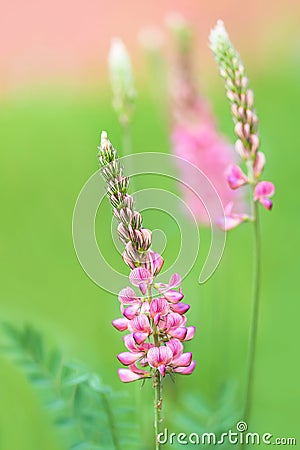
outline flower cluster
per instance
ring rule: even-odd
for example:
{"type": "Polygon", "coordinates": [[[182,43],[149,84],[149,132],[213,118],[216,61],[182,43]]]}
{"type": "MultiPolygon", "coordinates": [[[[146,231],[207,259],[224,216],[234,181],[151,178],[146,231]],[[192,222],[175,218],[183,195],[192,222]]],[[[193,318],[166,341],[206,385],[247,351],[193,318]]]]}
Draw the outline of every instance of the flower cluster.
{"type": "Polygon", "coordinates": [[[158,255],[155,273],[145,268],[136,268],[132,270],[129,278],[132,285],[138,287],[140,291],[139,297],[130,286],[120,291],[119,296],[123,317],[113,321],[114,327],[120,331],[128,330],[130,334],[124,335],[124,343],[128,351],[120,353],[117,357],[121,363],[128,367],[128,369],[119,369],[119,376],[122,382],[128,382],[143,378],[150,378],[157,369],[164,378],[166,373],[171,373],[191,374],[195,367],[191,352],[183,353],[183,341],[187,341],[193,338],[195,331],[195,326],[186,327],[186,318],[185,314],[191,306],[181,302],[184,296],[181,289],[177,290],[181,282],[179,274],[174,274],[167,285],[160,283],[155,283],[155,274],[161,269],[163,262],[162,258],[158,255]],[[152,294],[154,289],[157,294],[152,294]]]}
{"type": "MultiPolygon", "coordinates": [[[[249,82],[246,76],[244,66],[239,55],[233,46],[230,40],[222,21],[218,21],[216,26],[212,30],[210,36],[210,45],[219,66],[220,74],[225,81],[227,96],[231,104],[231,109],[233,120],[235,124],[235,133],[238,139],[235,144],[236,151],[242,159],[245,164],[247,173],[244,173],[242,169],[237,165],[231,165],[226,169],[225,174],[228,184],[231,189],[235,190],[245,185],[250,185],[252,188],[254,202],[260,202],[268,211],[273,207],[271,198],[276,190],[272,182],[266,181],[260,181],[266,160],[265,155],[259,149],[260,143],[258,135],[258,119],[255,110],[253,93],[249,88],[249,82]]],[[[233,213],[233,203],[229,203],[225,209],[225,220],[220,223],[221,227],[227,230],[252,219],[246,214],[241,214],[233,213]]]]}
{"type": "Polygon", "coordinates": [[[128,330],[129,334],[124,337],[124,343],[128,351],[123,352],[118,355],[119,361],[128,368],[119,370],[119,376],[122,382],[128,382],[146,378],[155,378],[159,373],[163,378],[166,373],[192,374],[196,363],[192,359],[192,354],[183,352],[183,341],[187,341],[193,338],[195,331],[195,327],[187,327],[185,314],[191,306],[181,302],[184,296],[180,288],[181,278],[177,273],[173,275],[168,284],[158,283],[155,279],[161,270],[164,262],[161,255],[151,250],[151,231],[142,227],[142,219],[141,214],[134,210],[133,199],[128,193],[129,179],[125,177],[119,161],[117,152],[112,146],[105,132],[103,132],[99,149],[99,158],[101,169],[101,174],[108,184],[107,193],[113,208],[113,212],[119,223],[118,232],[120,239],[126,247],[122,257],[131,270],[129,278],[131,285],[139,289],[138,295],[131,286],[120,290],[119,299],[121,306],[122,317],[113,321],[113,326],[120,331],[128,330]]]}
{"type": "MultiPolygon", "coordinates": [[[[192,31],[187,22],[181,16],[173,15],[169,18],[168,23],[174,35],[176,46],[176,60],[173,66],[171,82],[171,93],[173,122],[172,135],[172,147],[174,154],[192,163],[204,173],[215,187],[223,206],[232,201],[237,201],[239,194],[229,188],[223,176],[224,171],[228,165],[235,162],[234,149],[219,132],[213,115],[207,100],[199,94],[193,74],[192,60],[192,31]]],[[[199,176],[193,182],[205,203],[205,207],[192,190],[185,186],[190,186],[190,172],[184,171],[181,164],[179,167],[181,182],[181,187],[185,199],[198,221],[204,224],[209,224],[211,219],[215,223],[219,217],[219,198],[211,196],[211,191],[207,191],[207,186],[199,176]],[[207,212],[208,208],[210,217],[207,212]]]]}

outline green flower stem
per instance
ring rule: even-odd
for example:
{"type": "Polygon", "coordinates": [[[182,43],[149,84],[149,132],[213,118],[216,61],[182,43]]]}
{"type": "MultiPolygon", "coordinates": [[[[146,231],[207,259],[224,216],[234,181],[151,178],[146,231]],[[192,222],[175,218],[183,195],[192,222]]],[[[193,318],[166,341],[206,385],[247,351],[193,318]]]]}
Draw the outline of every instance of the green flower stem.
{"type": "MultiPolygon", "coordinates": [[[[160,373],[158,369],[155,369],[153,376],[154,401],[154,420],[155,442],[155,450],[161,450],[161,444],[159,443],[157,438],[159,433],[161,433],[163,417],[162,419],[162,404],[163,400],[162,385],[162,378],[160,373]]],[[[153,335],[154,345],[159,348],[160,344],[159,337],[157,327],[153,322],[152,326],[153,330],[153,335]]],[[[151,285],[148,289],[148,293],[149,303],[152,297],[151,285]]]]}
{"type": "Polygon", "coordinates": [[[161,449],[161,445],[158,440],[158,434],[161,433],[162,417],[162,381],[160,372],[157,369],[153,379],[154,397],[154,417],[155,439],[155,448],[156,450],[160,450],[161,449]]]}
{"type": "MultiPolygon", "coordinates": [[[[260,282],[261,272],[261,246],[260,233],[259,212],[258,203],[254,201],[254,223],[253,221],[254,229],[254,268],[253,291],[253,297],[251,318],[248,349],[248,356],[246,378],[245,400],[243,418],[247,424],[250,418],[252,403],[253,385],[254,377],[255,361],[257,342],[257,336],[259,313],[260,282]]],[[[245,448],[243,444],[241,448],[245,448]]]]}

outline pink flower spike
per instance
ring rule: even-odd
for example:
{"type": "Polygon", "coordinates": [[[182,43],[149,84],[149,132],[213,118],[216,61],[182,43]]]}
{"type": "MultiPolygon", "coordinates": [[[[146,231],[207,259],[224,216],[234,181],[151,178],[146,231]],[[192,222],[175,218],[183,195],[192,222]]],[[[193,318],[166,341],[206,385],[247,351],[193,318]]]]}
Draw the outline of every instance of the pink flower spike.
{"type": "Polygon", "coordinates": [[[192,361],[189,366],[185,367],[178,367],[174,368],[174,372],[181,374],[187,375],[192,374],[192,373],[194,370],[196,365],[196,361],[192,361]]]}
{"type": "Polygon", "coordinates": [[[265,165],[266,159],[264,153],[260,152],[257,152],[256,157],[254,164],[254,174],[256,178],[259,178],[262,173],[263,169],[265,165]]]}
{"type": "Polygon", "coordinates": [[[139,286],[142,283],[148,284],[152,282],[152,278],[150,273],[148,269],[141,267],[140,267],[132,270],[129,277],[131,284],[135,286],[139,286]]]}
{"type": "Polygon", "coordinates": [[[135,353],[129,352],[123,352],[119,354],[118,353],[117,357],[119,361],[123,364],[127,366],[132,364],[136,362],[136,361],[144,356],[144,352],[133,352],[135,353]]]}
{"type": "Polygon", "coordinates": [[[230,165],[226,170],[225,172],[225,176],[229,185],[231,189],[236,189],[248,183],[248,179],[239,166],[235,165],[230,165]]]}
{"type": "Polygon", "coordinates": [[[272,202],[269,197],[273,196],[275,192],[275,187],[273,183],[266,181],[262,181],[256,185],[254,192],[254,201],[259,201],[266,209],[271,210],[273,205],[272,202]]]}
{"type": "Polygon", "coordinates": [[[128,320],[125,318],[119,318],[112,321],[112,325],[119,331],[124,331],[128,329],[128,320]]]}

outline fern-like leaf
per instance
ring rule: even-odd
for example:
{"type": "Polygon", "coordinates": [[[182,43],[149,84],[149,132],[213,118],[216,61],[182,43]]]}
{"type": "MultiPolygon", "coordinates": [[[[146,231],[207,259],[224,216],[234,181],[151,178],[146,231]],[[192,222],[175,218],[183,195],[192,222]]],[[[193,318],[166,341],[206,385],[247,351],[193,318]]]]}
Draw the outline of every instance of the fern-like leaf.
{"type": "Polygon", "coordinates": [[[127,450],[142,449],[143,445],[139,438],[139,433],[137,425],[137,414],[133,407],[129,407],[130,401],[126,395],[114,392],[110,387],[104,385],[98,375],[91,372],[83,365],[77,362],[67,363],[58,349],[47,349],[42,335],[29,325],[19,329],[11,324],[6,323],[3,325],[8,341],[5,350],[23,370],[30,382],[38,389],[44,404],[54,423],[62,430],[66,448],[73,450],[127,450]]]}

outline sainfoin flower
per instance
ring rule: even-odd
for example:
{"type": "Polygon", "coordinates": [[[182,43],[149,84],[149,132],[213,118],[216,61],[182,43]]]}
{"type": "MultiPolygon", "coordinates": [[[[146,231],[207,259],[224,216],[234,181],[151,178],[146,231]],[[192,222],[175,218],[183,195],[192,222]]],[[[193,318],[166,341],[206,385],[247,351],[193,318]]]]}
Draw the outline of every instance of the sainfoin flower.
{"type": "Polygon", "coordinates": [[[220,211],[219,206],[219,198],[224,208],[227,203],[242,197],[237,193],[231,190],[223,176],[224,171],[228,165],[236,163],[234,149],[220,133],[217,128],[216,122],[207,100],[199,94],[193,75],[191,43],[192,34],[188,24],[181,16],[173,15],[168,18],[168,23],[174,35],[176,44],[176,57],[171,76],[170,88],[172,117],[173,119],[171,137],[172,150],[175,155],[191,163],[201,170],[211,183],[217,192],[218,196],[211,195],[211,187],[205,182],[205,178],[195,173],[191,181],[191,171],[179,162],[178,167],[181,182],[180,186],[185,201],[199,222],[207,224],[218,219],[220,211]],[[194,192],[201,192],[202,202],[194,192]],[[192,184],[194,190],[188,189],[192,184]]]}
{"type": "Polygon", "coordinates": [[[122,317],[113,320],[112,324],[117,330],[129,332],[124,337],[124,343],[127,350],[118,354],[117,358],[126,368],[119,369],[118,373],[121,381],[128,382],[149,378],[155,379],[159,376],[164,377],[168,374],[178,373],[187,375],[192,373],[196,364],[192,359],[192,354],[183,352],[183,342],[191,340],[195,332],[195,327],[186,325],[187,319],[185,315],[191,306],[182,302],[184,295],[180,287],[181,283],[181,278],[179,274],[174,274],[166,284],[156,282],[156,277],[160,272],[164,262],[161,255],[151,250],[151,231],[142,226],[142,217],[134,208],[133,198],[128,193],[129,179],[123,175],[123,170],[119,163],[117,151],[113,147],[103,131],[99,151],[99,158],[102,176],[106,181],[108,186],[107,193],[113,208],[113,212],[119,223],[118,232],[120,239],[125,245],[123,259],[130,268],[129,281],[131,285],[126,287],[120,291],[118,296],[122,317]]]}
{"type": "MultiPolygon", "coordinates": [[[[222,21],[218,21],[216,25],[212,30],[210,36],[210,45],[219,66],[220,74],[225,81],[225,85],[227,96],[231,104],[231,110],[233,119],[235,126],[234,130],[237,137],[235,148],[244,163],[247,174],[237,165],[231,165],[226,169],[224,174],[230,188],[235,190],[245,185],[250,185],[254,202],[260,202],[266,209],[270,210],[273,204],[270,198],[275,193],[275,188],[272,182],[260,180],[266,161],[265,154],[259,151],[260,143],[258,132],[258,118],[254,106],[254,98],[253,93],[250,89],[244,66],[239,55],[230,40],[227,32],[222,21]]],[[[219,219],[219,222],[222,228],[228,230],[246,221],[256,219],[240,213],[236,215],[232,213],[233,204],[230,202],[225,209],[225,218],[219,219]]]]}

